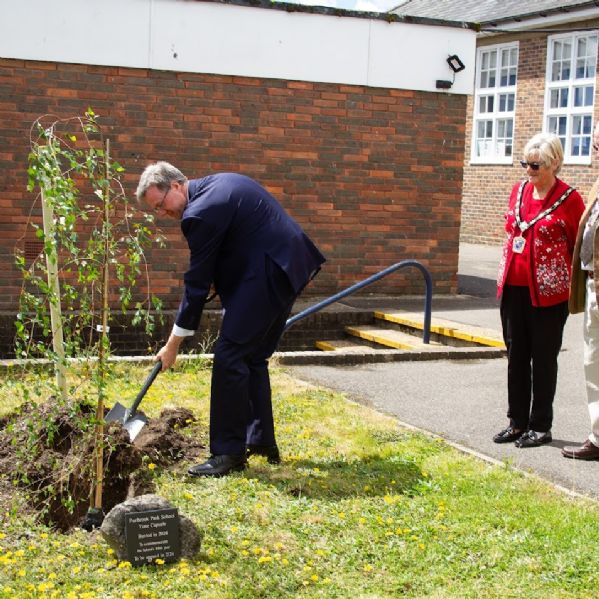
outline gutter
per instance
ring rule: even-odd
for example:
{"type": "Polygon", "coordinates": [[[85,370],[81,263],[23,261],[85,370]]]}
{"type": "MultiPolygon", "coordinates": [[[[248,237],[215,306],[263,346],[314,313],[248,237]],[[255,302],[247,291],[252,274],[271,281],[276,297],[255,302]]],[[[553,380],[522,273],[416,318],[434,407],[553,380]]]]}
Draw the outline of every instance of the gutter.
{"type": "Polygon", "coordinates": [[[385,21],[389,23],[400,23],[466,29],[479,31],[480,27],[477,23],[462,21],[456,21],[425,17],[421,17],[405,15],[401,16],[394,13],[369,12],[348,10],[331,7],[304,5],[287,2],[280,2],[276,0],[191,0],[194,1],[216,3],[230,5],[284,11],[290,13],[299,13],[316,14],[328,16],[346,17],[385,21]]]}
{"type": "Polygon", "coordinates": [[[478,23],[481,32],[487,33],[498,32],[496,33],[514,32],[534,30],[538,31],[542,28],[549,28],[561,25],[568,25],[570,30],[574,29],[576,23],[593,19],[599,19],[599,0],[595,0],[573,7],[571,11],[567,7],[518,15],[485,21],[478,23]]]}

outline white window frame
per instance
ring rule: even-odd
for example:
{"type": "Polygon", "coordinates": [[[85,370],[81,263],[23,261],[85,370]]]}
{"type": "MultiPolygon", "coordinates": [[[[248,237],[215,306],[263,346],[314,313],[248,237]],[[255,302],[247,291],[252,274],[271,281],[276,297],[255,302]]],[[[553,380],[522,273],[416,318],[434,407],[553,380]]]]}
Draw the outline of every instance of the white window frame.
{"type": "Polygon", "coordinates": [[[515,119],[515,110],[516,106],[519,50],[519,44],[517,41],[504,44],[482,46],[477,49],[476,66],[476,74],[472,126],[471,149],[470,164],[512,164],[514,159],[515,119]],[[512,84],[501,85],[501,75],[502,71],[501,58],[504,52],[509,52],[516,50],[515,64],[509,63],[508,68],[515,68],[515,79],[512,84]],[[496,63],[494,67],[485,71],[485,76],[494,71],[495,85],[491,87],[480,87],[483,79],[483,56],[491,52],[496,52],[496,63]],[[499,129],[509,121],[511,121],[511,154],[506,157],[505,152],[499,152],[501,147],[498,138],[499,129]],[[478,155],[479,146],[478,125],[485,122],[490,130],[490,136],[488,140],[490,151],[482,155],[478,155]],[[510,95],[513,99],[513,105],[511,110],[500,110],[502,102],[502,95],[504,102],[510,95]],[[489,102],[493,103],[491,111],[481,112],[481,105],[485,104],[489,109],[489,102]]]}
{"type": "Polygon", "coordinates": [[[587,165],[591,164],[592,146],[592,135],[597,64],[597,45],[599,41],[598,31],[583,31],[549,36],[547,40],[547,52],[544,119],[543,130],[547,132],[558,133],[564,147],[564,164],[572,164],[587,165]],[[576,77],[576,56],[578,41],[585,38],[594,39],[595,47],[594,57],[595,65],[590,77],[576,77]],[[554,42],[571,41],[571,54],[569,58],[569,75],[567,79],[552,80],[554,57],[554,42]],[[576,88],[582,92],[586,88],[592,88],[590,96],[592,101],[590,105],[576,107],[572,105],[576,88]],[[582,137],[589,150],[588,155],[579,155],[573,154],[573,141],[575,137],[582,137]],[[551,107],[552,91],[562,95],[566,102],[566,106],[551,107]],[[565,130],[557,131],[555,126],[550,126],[551,120],[558,117],[565,121],[565,130]],[[582,117],[590,126],[586,131],[574,131],[574,124],[579,123],[582,117]]]}

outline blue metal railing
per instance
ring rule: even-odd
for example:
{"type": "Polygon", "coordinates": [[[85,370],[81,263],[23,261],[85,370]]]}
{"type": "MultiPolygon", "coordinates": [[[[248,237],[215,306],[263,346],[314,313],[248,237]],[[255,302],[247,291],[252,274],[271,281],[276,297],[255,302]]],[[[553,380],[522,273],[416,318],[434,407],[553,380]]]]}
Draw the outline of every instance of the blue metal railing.
{"type": "Polygon", "coordinates": [[[429,344],[430,340],[431,311],[432,307],[432,279],[428,270],[420,263],[414,260],[405,260],[392,265],[376,274],[371,276],[364,280],[306,309],[287,320],[284,331],[300,320],[309,316],[337,301],[365,287],[402,268],[412,266],[418,268],[424,276],[426,289],[425,293],[424,314],[423,343],[429,344]]]}

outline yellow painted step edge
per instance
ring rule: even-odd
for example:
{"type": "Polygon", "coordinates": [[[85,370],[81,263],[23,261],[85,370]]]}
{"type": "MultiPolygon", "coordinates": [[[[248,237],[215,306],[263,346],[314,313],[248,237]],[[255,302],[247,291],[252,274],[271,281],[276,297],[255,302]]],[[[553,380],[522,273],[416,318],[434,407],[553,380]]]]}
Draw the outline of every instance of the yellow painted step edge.
{"type": "Polygon", "coordinates": [[[345,327],[346,332],[354,336],[388,347],[399,349],[411,350],[415,348],[415,346],[409,344],[391,340],[354,327],[349,327],[345,327]]]}
{"type": "MultiPolygon", "coordinates": [[[[477,343],[488,346],[495,347],[505,348],[504,342],[500,340],[465,332],[453,327],[451,328],[431,324],[431,332],[449,337],[477,343]]],[[[407,326],[421,330],[424,328],[423,322],[381,312],[375,311],[374,314],[376,318],[407,326]]]]}
{"type": "Polygon", "coordinates": [[[323,351],[336,351],[337,349],[334,345],[328,342],[324,341],[316,341],[315,343],[315,347],[320,350],[323,351]]]}

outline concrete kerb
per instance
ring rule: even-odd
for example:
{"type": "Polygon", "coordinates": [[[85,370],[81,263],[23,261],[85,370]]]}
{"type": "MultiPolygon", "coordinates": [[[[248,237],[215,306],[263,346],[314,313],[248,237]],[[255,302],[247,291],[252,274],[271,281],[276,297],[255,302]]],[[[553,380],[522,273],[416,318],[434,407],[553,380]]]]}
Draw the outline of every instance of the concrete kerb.
{"type": "MultiPolygon", "coordinates": [[[[276,352],[271,359],[273,364],[288,365],[306,365],[310,364],[331,365],[347,365],[401,361],[461,360],[488,359],[501,358],[507,355],[505,349],[493,347],[443,347],[431,346],[431,349],[405,350],[383,349],[378,350],[348,351],[340,350],[328,352],[316,351],[276,352]]],[[[22,366],[50,366],[52,362],[46,359],[32,359],[28,360],[15,359],[11,360],[0,360],[0,372],[10,370],[22,366]]],[[[107,361],[115,363],[128,363],[151,364],[154,360],[154,356],[111,356],[107,361]]],[[[202,354],[182,354],[177,357],[178,361],[190,361],[197,360],[211,363],[214,355],[210,353],[202,354]]],[[[74,364],[86,361],[94,361],[98,358],[91,358],[86,360],[72,359],[67,360],[74,364]]]]}

